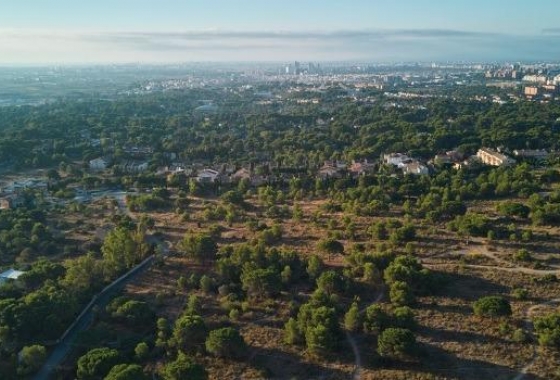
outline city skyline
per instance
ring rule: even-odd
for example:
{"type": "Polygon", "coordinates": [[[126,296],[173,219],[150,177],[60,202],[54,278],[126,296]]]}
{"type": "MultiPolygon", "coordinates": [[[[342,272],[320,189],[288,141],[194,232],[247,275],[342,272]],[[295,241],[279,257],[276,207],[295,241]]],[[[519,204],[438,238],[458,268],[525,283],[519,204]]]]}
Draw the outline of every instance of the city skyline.
{"type": "Polygon", "coordinates": [[[105,0],[83,3],[60,0],[46,2],[30,0],[0,5],[0,64],[141,62],[152,63],[202,61],[290,61],[295,59],[321,61],[413,61],[449,60],[460,61],[527,60],[554,60],[560,57],[560,31],[555,16],[560,9],[560,4],[550,0],[540,1],[538,7],[519,1],[507,4],[497,0],[449,1],[404,0],[397,2],[356,0],[351,3],[312,0],[301,2],[286,0],[279,2],[213,0],[205,2],[163,0],[111,1],[105,0]]]}

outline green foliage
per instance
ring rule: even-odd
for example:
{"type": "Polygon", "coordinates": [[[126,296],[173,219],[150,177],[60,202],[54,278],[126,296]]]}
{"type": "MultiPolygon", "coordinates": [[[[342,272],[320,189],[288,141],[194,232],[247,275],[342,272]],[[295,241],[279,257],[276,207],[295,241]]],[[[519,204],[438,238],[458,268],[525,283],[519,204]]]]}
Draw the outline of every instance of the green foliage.
{"type": "Polygon", "coordinates": [[[202,365],[196,363],[194,359],[181,352],[180,351],[176,359],[176,360],[165,365],[162,371],[163,378],[166,380],[204,380],[208,379],[208,374],[202,365]]]}
{"type": "Polygon", "coordinates": [[[211,331],[206,340],[205,345],[207,351],[215,356],[235,358],[243,357],[247,351],[247,346],[243,338],[237,330],[231,327],[227,327],[211,331]]]}
{"type": "Polygon", "coordinates": [[[19,361],[18,374],[23,375],[28,375],[33,373],[39,370],[45,361],[47,356],[47,352],[45,347],[40,345],[24,346],[20,352],[19,361]]]}
{"type": "Polygon", "coordinates": [[[469,213],[462,216],[457,216],[453,221],[448,223],[448,228],[466,236],[476,236],[483,237],[487,236],[489,230],[491,225],[489,219],[485,216],[481,214],[469,213]]]}
{"type": "Polygon", "coordinates": [[[411,308],[406,306],[401,306],[403,307],[398,307],[393,310],[393,315],[392,322],[395,327],[408,329],[413,331],[417,326],[414,313],[411,308]]]}
{"type": "Polygon", "coordinates": [[[473,304],[473,308],[475,315],[480,316],[488,316],[493,317],[504,316],[508,316],[512,314],[510,303],[504,298],[499,296],[487,296],[479,299],[473,304]]]}
{"type": "Polygon", "coordinates": [[[512,217],[515,216],[523,218],[527,218],[530,212],[530,208],[527,206],[521,203],[509,201],[505,201],[498,204],[497,209],[498,212],[503,215],[512,217]]]}
{"type": "Polygon", "coordinates": [[[103,253],[103,257],[105,266],[105,272],[112,278],[128,269],[132,268],[136,264],[146,257],[149,251],[149,247],[144,241],[144,234],[140,231],[131,231],[122,227],[118,227],[106,236],[101,249],[103,253]]]}
{"type": "Polygon", "coordinates": [[[192,352],[201,347],[204,343],[208,334],[208,331],[203,319],[197,315],[184,315],[176,321],[172,336],[175,344],[178,349],[184,352],[192,352]]]}
{"type": "Polygon", "coordinates": [[[155,313],[147,303],[135,300],[117,299],[107,308],[111,313],[112,317],[118,320],[131,325],[132,326],[150,326],[154,321],[155,317],[155,313]]]}
{"type": "Polygon", "coordinates": [[[434,286],[434,282],[430,272],[422,268],[422,266],[417,259],[410,255],[398,256],[384,271],[383,277],[386,283],[391,286],[396,282],[402,282],[408,285],[408,289],[401,284],[393,288],[396,303],[405,302],[405,304],[412,301],[409,289],[413,289],[417,293],[426,293],[431,291],[434,286]],[[402,298],[397,302],[397,296],[402,298]]]}
{"type": "Polygon", "coordinates": [[[364,331],[368,332],[379,333],[387,327],[390,322],[390,316],[382,309],[380,305],[376,304],[372,304],[366,308],[364,321],[363,325],[364,331]]]}
{"type": "Polygon", "coordinates": [[[284,342],[292,345],[301,343],[303,340],[301,333],[299,330],[297,322],[294,318],[290,318],[286,323],[284,327],[284,342]]]}
{"type": "Polygon", "coordinates": [[[310,354],[320,356],[330,351],[334,348],[335,344],[334,338],[333,336],[327,327],[321,324],[318,324],[314,326],[308,326],[305,332],[305,337],[307,349],[310,354]]]}
{"type": "Polygon", "coordinates": [[[142,367],[136,364],[119,364],[112,368],[104,379],[105,380],[147,380],[148,376],[143,372],[142,367]]]}
{"type": "Polygon", "coordinates": [[[232,190],[222,194],[220,198],[225,202],[234,204],[241,205],[244,203],[243,194],[242,192],[234,190],[232,190]]]}
{"type": "Polygon", "coordinates": [[[356,331],[360,328],[362,323],[358,305],[355,301],[346,313],[344,317],[344,328],[349,331],[356,331]]]}
{"type": "Polygon", "coordinates": [[[513,288],[511,292],[511,296],[516,299],[520,300],[524,300],[528,298],[529,294],[528,290],[524,288],[513,288]]]}
{"type": "Polygon", "coordinates": [[[340,241],[333,239],[322,239],[324,240],[320,240],[317,244],[317,249],[321,252],[330,255],[343,254],[344,252],[344,246],[340,241]]]}
{"type": "Polygon", "coordinates": [[[529,262],[533,260],[533,258],[530,252],[526,249],[521,249],[514,253],[513,258],[516,261],[529,262]]]}
{"type": "Polygon", "coordinates": [[[208,260],[213,260],[217,253],[217,245],[216,241],[212,237],[208,235],[200,234],[195,235],[187,233],[183,239],[181,243],[181,248],[185,256],[197,261],[203,264],[208,260]]]}
{"type": "Polygon", "coordinates": [[[148,357],[150,353],[150,349],[147,343],[145,342],[141,342],[136,345],[136,346],[134,350],[135,356],[137,360],[142,361],[148,358],[148,357]]]}
{"type": "Polygon", "coordinates": [[[243,268],[241,276],[242,287],[247,293],[249,297],[259,298],[264,297],[269,297],[279,293],[281,286],[281,281],[279,273],[272,267],[264,269],[255,267],[254,265],[246,264],[243,268]]]}
{"type": "Polygon", "coordinates": [[[308,259],[307,268],[307,272],[309,276],[311,279],[315,279],[319,277],[323,270],[323,266],[324,266],[322,261],[318,256],[314,255],[313,255],[308,259]]]}
{"type": "Polygon", "coordinates": [[[538,337],[538,341],[540,345],[545,346],[560,348],[560,313],[552,313],[539,317],[535,318],[533,322],[536,333],[538,337]]]}
{"type": "Polygon", "coordinates": [[[343,276],[332,270],[329,270],[322,273],[317,280],[317,288],[328,295],[339,294],[343,293],[346,288],[346,284],[343,276]]]}
{"type": "Polygon", "coordinates": [[[391,284],[390,289],[390,298],[391,302],[395,305],[401,306],[405,306],[414,304],[415,298],[412,290],[410,286],[406,282],[400,281],[396,281],[391,284]]]}
{"type": "Polygon", "coordinates": [[[112,367],[118,364],[121,358],[119,353],[117,350],[104,347],[90,350],[84,355],[79,358],[77,364],[77,375],[78,379],[92,379],[102,378],[108,374],[112,367]]]}
{"type": "Polygon", "coordinates": [[[402,359],[413,356],[417,353],[417,345],[415,336],[410,330],[401,328],[389,328],[381,332],[378,339],[377,351],[381,356],[396,359],[402,359]]]}

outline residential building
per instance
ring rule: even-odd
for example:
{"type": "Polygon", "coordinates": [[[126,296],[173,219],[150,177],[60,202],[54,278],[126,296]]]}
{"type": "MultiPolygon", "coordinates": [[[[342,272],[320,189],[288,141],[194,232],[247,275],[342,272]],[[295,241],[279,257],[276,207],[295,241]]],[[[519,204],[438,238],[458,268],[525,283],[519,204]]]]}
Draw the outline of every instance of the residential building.
{"type": "Polygon", "coordinates": [[[322,179],[335,178],[341,178],[342,174],[343,168],[339,167],[333,162],[325,162],[325,163],[318,171],[317,176],[322,179]]]}
{"type": "Polygon", "coordinates": [[[213,183],[217,181],[220,175],[219,172],[213,169],[205,168],[199,172],[196,178],[197,181],[201,183],[213,183]]]}
{"type": "Polygon", "coordinates": [[[429,174],[429,169],[424,165],[417,161],[413,161],[404,165],[403,169],[403,173],[405,174],[414,175],[425,175],[429,174]]]}
{"type": "Polygon", "coordinates": [[[528,150],[522,149],[520,150],[514,150],[513,153],[516,157],[528,159],[540,160],[544,160],[549,156],[549,152],[545,150],[528,150]]]}
{"type": "Polygon", "coordinates": [[[405,154],[399,153],[393,153],[389,154],[384,154],[383,157],[383,162],[390,165],[402,167],[406,162],[409,162],[413,160],[410,157],[405,154]]]}
{"type": "Polygon", "coordinates": [[[375,170],[375,164],[371,163],[366,160],[365,160],[361,162],[353,161],[348,170],[354,177],[371,173],[375,170]]]}
{"type": "Polygon", "coordinates": [[[148,162],[136,161],[127,161],[119,165],[119,167],[123,172],[128,173],[140,173],[146,171],[148,168],[148,162]]]}
{"type": "Polygon", "coordinates": [[[476,155],[481,161],[483,163],[487,165],[496,166],[510,165],[516,162],[515,160],[503,154],[488,148],[480,148],[476,155]]]}
{"type": "Polygon", "coordinates": [[[13,269],[10,269],[2,273],[0,273],[0,285],[1,285],[9,281],[13,281],[17,280],[20,276],[24,274],[25,272],[13,269]]]}
{"type": "Polygon", "coordinates": [[[89,166],[91,170],[98,171],[102,171],[106,169],[108,167],[110,163],[108,159],[103,157],[101,157],[89,161],[89,166]]]}

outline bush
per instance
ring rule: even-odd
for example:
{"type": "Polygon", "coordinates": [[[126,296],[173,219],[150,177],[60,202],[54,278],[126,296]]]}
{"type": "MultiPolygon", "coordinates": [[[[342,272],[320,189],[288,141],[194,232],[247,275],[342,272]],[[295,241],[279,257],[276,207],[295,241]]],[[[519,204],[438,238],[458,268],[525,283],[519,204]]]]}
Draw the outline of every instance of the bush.
{"type": "Polygon", "coordinates": [[[528,298],[529,293],[526,289],[522,288],[514,288],[511,293],[511,296],[516,299],[519,300],[524,300],[528,298]]]}
{"type": "Polygon", "coordinates": [[[538,337],[538,341],[540,345],[553,347],[560,348],[560,313],[552,313],[541,317],[535,318],[534,322],[534,327],[538,337]]]}
{"type": "Polygon", "coordinates": [[[531,254],[528,250],[524,249],[520,249],[520,250],[516,252],[513,256],[513,259],[516,261],[529,262],[533,259],[531,254]]]}
{"type": "Polygon", "coordinates": [[[410,330],[401,328],[388,328],[381,333],[378,339],[377,352],[383,357],[398,359],[409,357],[415,355],[417,351],[417,345],[415,336],[410,330]]]}
{"type": "Polygon", "coordinates": [[[505,298],[498,296],[488,296],[479,299],[473,304],[473,308],[475,315],[480,316],[488,316],[493,317],[504,316],[508,316],[512,314],[510,303],[505,298]]]}

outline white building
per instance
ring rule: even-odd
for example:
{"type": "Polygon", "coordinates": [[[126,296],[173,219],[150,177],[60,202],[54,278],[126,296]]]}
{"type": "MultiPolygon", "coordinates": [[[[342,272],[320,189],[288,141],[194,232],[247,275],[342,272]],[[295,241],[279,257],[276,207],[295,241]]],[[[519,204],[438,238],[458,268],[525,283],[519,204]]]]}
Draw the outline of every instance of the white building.
{"type": "Polygon", "coordinates": [[[429,173],[429,169],[418,161],[415,161],[404,165],[403,170],[404,175],[405,174],[416,175],[428,175],[429,173]]]}
{"type": "Polygon", "coordinates": [[[101,157],[89,161],[89,165],[90,169],[97,171],[101,171],[106,169],[109,165],[109,161],[106,159],[102,157],[101,157]]]}
{"type": "Polygon", "coordinates": [[[411,161],[412,159],[408,156],[406,154],[398,153],[393,153],[389,154],[384,154],[383,156],[383,160],[385,164],[402,167],[405,163],[411,161]]]}
{"type": "Polygon", "coordinates": [[[528,150],[522,149],[520,150],[514,150],[513,153],[516,157],[533,159],[538,160],[545,160],[549,155],[549,153],[545,150],[528,150]]]}
{"type": "Polygon", "coordinates": [[[198,174],[196,178],[197,181],[201,183],[213,183],[217,181],[219,177],[219,172],[213,169],[206,168],[206,169],[201,170],[198,174]]]}
{"type": "Polygon", "coordinates": [[[11,280],[13,281],[17,280],[20,276],[24,274],[25,272],[13,269],[10,269],[2,273],[0,273],[0,285],[1,285],[11,280]]]}
{"type": "Polygon", "coordinates": [[[487,165],[496,166],[510,165],[516,162],[515,160],[503,154],[488,148],[482,148],[478,150],[476,155],[481,161],[483,163],[487,165]]]}

